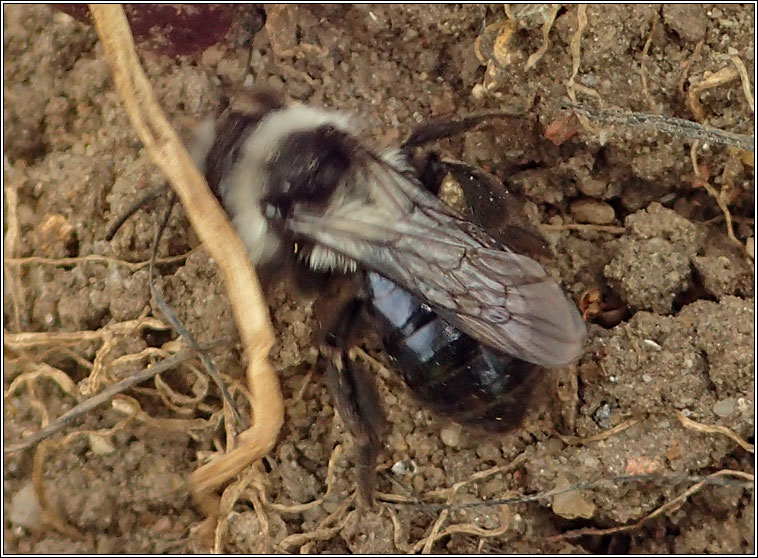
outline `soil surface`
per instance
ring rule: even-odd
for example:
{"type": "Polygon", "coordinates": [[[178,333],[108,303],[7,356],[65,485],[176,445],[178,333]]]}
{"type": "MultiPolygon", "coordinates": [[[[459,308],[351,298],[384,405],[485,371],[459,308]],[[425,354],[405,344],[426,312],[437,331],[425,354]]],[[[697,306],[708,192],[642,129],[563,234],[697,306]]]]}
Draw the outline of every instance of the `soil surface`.
{"type": "MultiPolygon", "coordinates": [[[[754,75],[754,6],[627,5],[550,8],[536,5],[502,6],[266,6],[266,21],[250,6],[232,15],[224,40],[180,56],[154,39],[140,43],[140,55],[160,103],[177,128],[184,129],[220,110],[245,86],[260,82],[280,89],[290,99],[352,112],[376,145],[397,145],[421,119],[499,109],[522,110],[524,116],[492,122],[433,147],[443,155],[483,167],[524,197],[524,219],[543,234],[554,257],[544,262],[591,321],[588,348],[576,366],[546,373],[539,400],[520,428],[502,437],[486,437],[431,415],[410,396],[375,344],[367,344],[390,425],[378,470],[379,501],[371,511],[355,507],[353,449],[327,392],[313,338],[313,305],[277,285],[268,295],[277,341],[272,356],[285,396],[286,418],[277,444],[235,502],[218,544],[226,552],[510,552],[753,553],[754,493],[746,484],[754,458],[737,439],[754,442],[753,153],[712,141],[700,141],[692,159],[693,138],[604,120],[565,108],[571,96],[584,107],[620,109],[696,121],[731,133],[752,135],[753,115],[738,68],[754,75]],[[581,489],[504,505],[468,505],[541,493],[581,483],[581,489]],[[729,238],[723,213],[708,189],[729,209],[735,240],[729,238]]],[[[174,351],[177,341],[148,292],[145,262],[165,201],[156,199],[129,219],[110,243],[104,240],[109,224],[146,191],[163,184],[121,106],[94,28],[48,6],[4,6],[4,328],[4,444],[14,444],[94,393],[174,351]]],[[[4,551],[27,553],[171,553],[201,550],[196,531],[203,518],[185,486],[189,474],[227,444],[218,389],[194,362],[127,391],[33,449],[4,455],[4,551]]],[[[160,257],[188,255],[162,267],[158,287],[201,345],[219,341],[210,352],[243,410],[241,349],[221,278],[179,209],[174,213],[160,246],[160,257]]]]}

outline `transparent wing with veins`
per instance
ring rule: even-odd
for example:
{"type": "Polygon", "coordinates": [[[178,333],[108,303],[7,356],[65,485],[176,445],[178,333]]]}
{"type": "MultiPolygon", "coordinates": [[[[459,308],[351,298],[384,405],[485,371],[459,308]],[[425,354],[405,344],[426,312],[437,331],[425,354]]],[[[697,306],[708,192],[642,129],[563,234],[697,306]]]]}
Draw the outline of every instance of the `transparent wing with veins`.
{"type": "Polygon", "coordinates": [[[505,249],[479,227],[458,217],[453,210],[425,190],[405,172],[388,160],[369,156],[365,163],[349,178],[339,200],[330,203],[326,211],[318,212],[306,207],[295,207],[287,221],[287,228],[390,279],[421,298],[431,306],[449,323],[488,346],[541,366],[556,367],[568,365],[580,356],[586,335],[586,327],[575,305],[566,296],[560,287],[535,260],[505,249]]]}

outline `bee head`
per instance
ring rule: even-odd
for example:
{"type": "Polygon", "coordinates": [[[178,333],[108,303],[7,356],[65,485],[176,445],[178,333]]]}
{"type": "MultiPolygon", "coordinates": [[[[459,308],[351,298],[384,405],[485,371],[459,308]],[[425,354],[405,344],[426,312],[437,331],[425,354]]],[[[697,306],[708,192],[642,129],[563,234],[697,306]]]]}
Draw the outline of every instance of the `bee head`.
{"type": "Polygon", "coordinates": [[[346,181],[359,140],[351,134],[352,126],[349,118],[341,113],[316,109],[297,104],[286,106],[264,96],[256,99],[258,103],[243,111],[231,111],[215,125],[205,142],[196,150],[210,186],[221,202],[244,241],[255,264],[262,264],[290,251],[293,239],[284,225],[293,207],[301,204],[317,211],[325,211],[337,188],[346,181]]]}
{"type": "Polygon", "coordinates": [[[314,128],[294,132],[284,137],[275,152],[267,162],[266,174],[268,178],[266,202],[274,206],[281,215],[286,215],[293,204],[304,203],[321,207],[326,204],[344,177],[351,164],[351,156],[356,147],[356,140],[331,124],[324,124],[314,128]]]}

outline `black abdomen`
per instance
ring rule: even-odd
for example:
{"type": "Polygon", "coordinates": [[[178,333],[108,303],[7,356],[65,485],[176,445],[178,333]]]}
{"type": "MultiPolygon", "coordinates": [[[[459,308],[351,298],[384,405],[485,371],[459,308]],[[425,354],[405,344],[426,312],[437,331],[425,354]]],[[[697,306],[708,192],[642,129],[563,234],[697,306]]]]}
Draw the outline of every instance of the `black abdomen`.
{"type": "Polygon", "coordinates": [[[528,406],[533,387],[538,377],[539,367],[485,346],[452,326],[420,300],[381,275],[371,272],[366,274],[371,306],[377,320],[386,351],[396,364],[397,370],[417,397],[431,409],[461,423],[496,432],[504,432],[519,424],[528,406]]]}

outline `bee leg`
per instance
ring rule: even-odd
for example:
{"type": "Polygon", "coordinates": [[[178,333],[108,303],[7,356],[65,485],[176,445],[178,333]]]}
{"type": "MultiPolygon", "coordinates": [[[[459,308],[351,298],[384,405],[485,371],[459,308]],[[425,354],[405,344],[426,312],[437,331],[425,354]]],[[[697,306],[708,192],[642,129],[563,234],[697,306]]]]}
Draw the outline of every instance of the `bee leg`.
{"type": "Polygon", "coordinates": [[[482,169],[460,161],[442,159],[434,151],[415,158],[412,163],[416,169],[416,175],[425,189],[434,195],[438,196],[443,181],[447,175],[451,175],[461,188],[470,212],[471,221],[481,226],[504,245],[516,252],[533,256],[550,258],[552,255],[544,239],[535,228],[524,219],[526,199],[512,191],[498,178],[482,169]]]}
{"type": "Polygon", "coordinates": [[[489,112],[457,119],[443,117],[430,119],[423,122],[414,127],[409,136],[401,146],[401,149],[406,151],[438,140],[447,138],[461,134],[475,127],[488,119],[497,118],[511,118],[518,115],[514,113],[504,112],[489,112]]]}
{"type": "Polygon", "coordinates": [[[485,121],[494,118],[505,118],[517,116],[516,114],[505,112],[489,112],[457,119],[444,117],[430,119],[422,122],[413,128],[409,136],[400,147],[401,151],[416,169],[416,175],[427,190],[438,196],[440,186],[447,172],[444,164],[436,153],[430,152],[422,154],[415,154],[417,148],[436,141],[465,133],[485,121]]]}
{"type": "Polygon", "coordinates": [[[326,352],[330,353],[327,364],[327,385],[337,410],[347,430],[353,439],[356,446],[356,479],[359,497],[362,503],[369,508],[373,505],[373,496],[376,474],[376,463],[381,447],[381,439],[386,425],[386,421],[373,378],[349,353],[341,342],[348,338],[349,331],[356,322],[359,304],[349,305],[330,337],[338,346],[331,346],[326,352]]]}
{"type": "Polygon", "coordinates": [[[123,211],[124,212],[110,224],[106,233],[105,240],[110,241],[114,238],[117,232],[130,217],[149,202],[157,198],[166,192],[166,187],[164,184],[149,191],[139,198],[123,211]]]}
{"type": "Polygon", "coordinates": [[[401,145],[401,149],[416,170],[416,175],[424,188],[436,196],[446,175],[451,174],[460,185],[471,211],[471,220],[481,226],[505,245],[517,252],[536,256],[551,257],[551,253],[546,243],[539,233],[523,219],[525,199],[512,191],[498,178],[482,169],[459,161],[443,160],[434,152],[416,153],[416,148],[435,141],[464,133],[486,121],[497,118],[504,119],[521,117],[524,113],[503,111],[478,114],[458,119],[438,118],[427,120],[414,127],[406,141],[401,145]]]}
{"type": "Polygon", "coordinates": [[[345,351],[339,351],[333,357],[327,368],[327,384],[337,409],[345,427],[352,437],[356,446],[356,480],[360,499],[369,509],[373,504],[373,496],[376,474],[376,463],[381,447],[381,437],[385,424],[385,419],[376,388],[368,373],[348,357],[345,351]]]}
{"type": "Polygon", "coordinates": [[[480,168],[458,161],[445,160],[440,162],[446,171],[457,181],[471,210],[471,220],[481,226],[511,250],[534,257],[542,257],[551,258],[552,254],[546,242],[537,229],[526,220],[526,200],[523,196],[513,191],[496,176],[480,168]]]}
{"type": "Polygon", "coordinates": [[[269,262],[258,265],[256,271],[264,293],[268,293],[280,284],[285,283],[296,296],[303,298],[312,297],[326,289],[331,277],[331,272],[316,271],[299,261],[290,254],[282,250],[269,262]]]}

